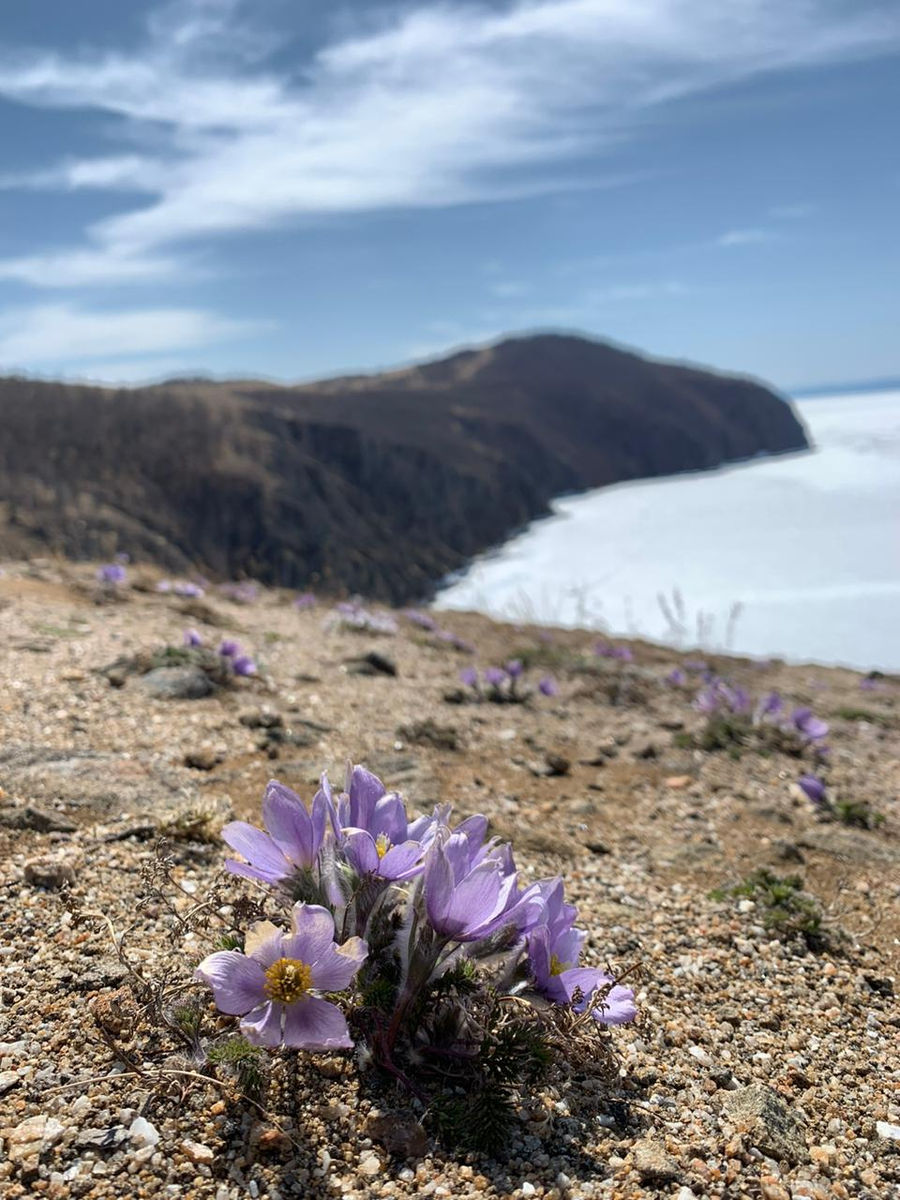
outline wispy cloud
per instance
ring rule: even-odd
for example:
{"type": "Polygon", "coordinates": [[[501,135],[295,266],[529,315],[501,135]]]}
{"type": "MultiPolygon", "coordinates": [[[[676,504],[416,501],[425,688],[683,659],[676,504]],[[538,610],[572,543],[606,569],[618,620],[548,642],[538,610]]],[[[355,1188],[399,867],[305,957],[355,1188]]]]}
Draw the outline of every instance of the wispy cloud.
{"type": "Polygon", "coordinates": [[[719,235],[715,240],[715,245],[726,248],[767,243],[777,239],[777,235],[770,230],[757,227],[730,230],[719,235]]]}
{"type": "Polygon", "coordinates": [[[247,335],[261,329],[260,323],[230,320],[200,310],[175,308],[97,311],[66,304],[48,304],[7,311],[0,318],[0,358],[5,370],[44,365],[65,367],[92,359],[109,356],[111,346],[120,357],[147,356],[197,348],[247,335]]]}
{"type": "Polygon", "coordinates": [[[151,202],[128,206],[86,228],[83,245],[0,264],[0,274],[42,287],[136,282],[179,272],[172,248],[189,241],[339,214],[407,207],[434,207],[526,195],[603,180],[575,176],[571,163],[622,144],[647,110],[666,102],[783,69],[864,58],[900,44],[900,11],[874,0],[809,0],[793,5],[751,0],[518,0],[501,5],[458,1],[383,9],[378,27],[344,33],[289,67],[290,46],[260,24],[238,0],[178,0],[157,10],[146,26],[144,43],[135,52],[82,51],[69,55],[12,48],[0,55],[0,95],[34,107],[104,111],[114,118],[123,153],[58,163],[21,178],[17,186],[145,192],[151,202]]]}

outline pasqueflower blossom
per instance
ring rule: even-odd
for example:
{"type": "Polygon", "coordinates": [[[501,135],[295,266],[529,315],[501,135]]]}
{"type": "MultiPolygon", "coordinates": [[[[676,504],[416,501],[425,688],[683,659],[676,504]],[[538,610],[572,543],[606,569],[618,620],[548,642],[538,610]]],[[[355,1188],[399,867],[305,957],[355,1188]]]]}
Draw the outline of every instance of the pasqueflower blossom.
{"type": "Polygon", "coordinates": [[[97,570],[97,578],[102,583],[115,586],[125,582],[126,578],[126,572],[124,566],[117,563],[104,565],[97,570]]]}
{"type": "Polygon", "coordinates": [[[477,688],[478,684],[478,672],[476,668],[472,667],[462,668],[459,674],[460,681],[468,687],[477,688]]]}
{"type": "Polygon", "coordinates": [[[825,737],[829,729],[828,723],[816,717],[808,707],[802,707],[794,710],[791,715],[791,722],[795,729],[808,741],[816,741],[825,737]]]}
{"type": "Polygon", "coordinates": [[[804,774],[797,781],[798,785],[811,802],[817,807],[821,808],[826,806],[826,787],[822,780],[815,776],[810,774],[804,774]]]}
{"type": "Polygon", "coordinates": [[[518,678],[523,674],[524,666],[521,660],[517,659],[513,659],[506,663],[504,669],[507,675],[514,680],[518,678]]]}
{"type": "Polygon", "coordinates": [[[253,1044],[321,1051],[353,1047],[346,1020],[339,1008],[315,993],[332,993],[347,989],[368,953],[367,943],[357,937],[337,946],[333,920],[328,911],[320,906],[298,903],[292,909],[292,933],[286,936],[269,922],[259,922],[248,931],[244,953],[223,950],[210,955],[197,967],[195,978],[211,987],[219,1011],[241,1016],[240,1031],[253,1044]]]}
{"type": "Polygon", "coordinates": [[[616,984],[612,977],[599,969],[579,967],[578,963],[586,933],[574,928],[576,908],[563,902],[563,884],[559,878],[540,885],[545,901],[542,921],[529,932],[527,940],[529,962],[536,990],[555,1003],[570,1004],[578,992],[581,998],[575,1004],[576,1011],[583,1011],[599,989],[609,988],[600,1004],[593,1008],[590,1015],[602,1024],[622,1024],[633,1020],[636,1014],[633,990],[616,984]]]}
{"type": "Polygon", "coordinates": [[[538,689],[544,696],[551,697],[556,696],[559,690],[555,680],[550,676],[543,676],[538,684],[538,689]]]}
{"type": "Polygon", "coordinates": [[[241,654],[242,650],[240,644],[236,641],[232,639],[224,639],[219,646],[218,652],[221,656],[229,658],[234,658],[241,654]]]}
{"type": "Polygon", "coordinates": [[[425,864],[424,885],[425,906],[430,923],[439,934],[459,942],[470,942],[484,939],[504,928],[513,927],[524,933],[537,922],[544,907],[541,885],[535,884],[521,892],[510,846],[482,845],[486,821],[484,825],[465,822],[455,833],[436,837],[429,849],[425,864]]]}
{"type": "Polygon", "coordinates": [[[257,673],[257,666],[254,660],[249,656],[245,654],[241,654],[234,657],[231,661],[232,669],[235,675],[246,677],[257,673]]]}
{"type": "Polygon", "coordinates": [[[203,646],[203,639],[201,634],[195,629],[191,628],[184,631],[183,640],[184,646],[194,648],[203,646]]]}
{"type": "Polygon", "coordinates": [[[496,667],[490,667],[484,670],[484,679],[487,684],[495,688],[499,688],[507,680],[507,674],[502,668],[496,667]]]}
{"type": "Polygon", "coordinates": [[[328,798],[323,789],[316,793],[310,813],[301,799],[289,788],[274,780],[267,785],[262,807],[265,832],[243,821],[234,821],[223,827],[222,836],[226,843],[248,861],[226,860],[226,867],[232,873],[276,886],[289,887],[290,881],[298,872],[310,870],[315,863],[324,840],[330,816],[328,798]]]}

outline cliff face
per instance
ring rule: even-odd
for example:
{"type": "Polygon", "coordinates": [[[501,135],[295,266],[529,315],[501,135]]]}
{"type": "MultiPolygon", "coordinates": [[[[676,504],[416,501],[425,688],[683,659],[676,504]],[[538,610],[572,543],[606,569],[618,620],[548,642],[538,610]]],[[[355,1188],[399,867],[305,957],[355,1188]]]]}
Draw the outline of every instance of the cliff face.
{"type": "Polygon", "coordinates": [[[790,406],[758,383],[646,359],[580,337],[540,336],[517,339],[404,371],[285,388],[256,383],[177,382],[144,389],[116,390],[0,379],[0,554],[15,555],[51,551],[77,558],[103,558],[121,549],[177,572],[192,566],[225,577],[252,575],[272,584],[336,586],[398,602],[426,594],[440,577],[545,511],[553,496],[628,479],[702,469],[758,454],[804,449],[807,439],[790,406]]]}

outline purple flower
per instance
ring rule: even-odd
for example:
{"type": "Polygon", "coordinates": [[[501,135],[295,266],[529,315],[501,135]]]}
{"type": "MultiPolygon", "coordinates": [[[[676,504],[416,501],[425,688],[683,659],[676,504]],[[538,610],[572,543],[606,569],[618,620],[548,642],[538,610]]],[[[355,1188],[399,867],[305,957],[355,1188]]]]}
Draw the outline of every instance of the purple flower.
{"type": "Polygon", "coordinates": [[[240,644],[232,639],[224,639],[219,646],[218,652],[221,656],[229,658],[235,658],[241,654],[242,650],[240,644]]]}
{"type": "Polygon", "coordinates": [[[859,689],[866,691],[873,691],[880,690],[880,685],[877,679],[868,676],[862,678],[859,683],[859,689]]]}
{"type": "Polygon", "coordinates": [[[471,654],[475,653],[475,648],[473,644],[463,639],[451,631],[445,630],[437,630],[436,635],[439,640],[451,646],[458,651],[471,654]]]}
{"type": "Polygon", "coordinates": [[[311,592],[305,592],[297,596],[294,601],[294,606],[299,610],[306,610],[315,607],[316,603],[316,596],[311,592]]]}
{"type": "Polygon", "coordinates": [[[825,737],[829,729],[828,723],[816,717],[808,707],[802,707],[794,710],[790,719],[795,729],[808,741],[816,741],[825,737]]]}
{"type": "Polygon", "coordinates": [[[120,563],[112,563],[100,567],[97,572],[97,579],[102,583],[115,586],[125,582],[126,578],[126,570],[120,563]]]}
{"type": "Polygon", "coordinates": [[[825,807],[827,803],[826,798],[826,788],[824,782],[814,775],[808,774],[804,774],[797,781],[798,785],[812,803],[817,807],[825,807]]]}
{"type": "Polygon", "coordinates": [[[202,597],[204,594],[204,590],[200,585],[190,582],[176,582],[171,589],[177,595],[181,597],[194,598],[202,597]]]}
{"type": "Polygon", "coordinates": [[[502,668],[496,667],[488,667],[484,672],[484,679],[487,684],[495,688],[500,688],[507,678],[506,672],[502,668]]]}
{"type": "Polygon", "coordinates": [[[691,673],[697,673],[702,674],[708,670],[708,664],[703,660],[695,660],[685,660],[683,664],[685,670],[691,673]]]}
{"type": "Polygon", "coordinates": [[[550,676],[543,676],[538,684],[538,690],[545,696],[550,697],[555,696],[559,693],[559,689],[554,679],[550,676]]]}
{"type": "Polygon", "coordinates": [[[160,593],[168,593],[172,591],[173,586],[171,581],[167,580],[160,580],[156,585],[156,591],[160,593]]]}
{"type": "Polygon", "coordinates": [[[244,677],[254,675],[257,671],[257,666],[254,660],[249,656],[245,654],[235,656],[231,661],[232,669],[236,675],[244,677]]]}
{"type": "Polygon", "coordinates": [[[776,691],[771,691],[761,698],[756,707],[755,719],[758,721],[767,716],[773,716],[779,714],[783,708],[783,702],[780,694],[776,691]]]}
{"type": "Polygon", "coordinates": [[[190,647],[201,647],[203,644],[203,639],[200,633],[196,629],[190,628],[183,633],[183,641],[185,646],[190,647]]]}
{"type": "Polygon", "coordinates": [[[506,663],[504,669],[507,675],[513,680],[518,679],[523,674],[524,668],[522,661],[517,659],[513,659],[506,663]]]}
{"type": "Polygon", "coordinates": [[[578,963],[586,933],[574,928],[576,908],[563,902],[563,880],[557,879],[539,885],[545,904],[542,921],[529,932],[527,940],[528,957],[536,990],[555,1003],[571,1004],[577,992],[581,997],[575,1004],[576,1011],[583,1011],[598,989],[609,988],[600,1004],[592,1010],[591,1016],[602,1024],[620,1024],[633,1020],[636,1013],[633,990],[616,984],[612,977],[599,969],[579,967],[578,963]]]}
{"type": "Polygon", "coordinates": [[[416,609],[406,609],[403,614],[411,623],[428,632],[435,632],[438,628],[436,620],[428,614],[416,609]]]}
{"type": "Polygon", "coordinates": [[[266,787],[262,809],[265,832],[243,821],[230,822],[222,831],[224,841],[247,861],[226,860],[226,868],[234,874],[289,889],[292,878],[299,872],[311,870],[316,861],[324,840],[328,823],[333,821],[330,797],[325,787],[315,794],[311,814],[295,792],[273,779],[266,787]]]}
{"type": "Polygon", "coordinates": [[[478,684],[478,672],[476,668],[472,667],[468,667],[461,670],[459,674],[460,681],[467,686],[477,688],[478,684]]]}
{"type": "Polygon", "coordinates": [[[666,677],[666,682],[674,687],[681,687],[685,685],[687,681],[687,677],[685,671],[680,668],[676,667],[666,677]]]}
{"type": "Polygon", "coordinates": [[[292,909],[292,935],[286,936],[269,922],[260,922],[251,927],[246,938],[246,952],[220,951],[207,956],[196,970],[195,978],[211,987],[219,1011],[241,1017],[240,1030],[250,1043],[272,1047],[280,1046],[317,1051],[352,1048],[346,1020],[339,1008],[315,993],[334,993],[348,988],[368,953],[367,943],[353,937],[340,946],[336,945],[333,919],[325,908],[298,902],[292,909]]]}
{"type": "Polygon", "coordinates": [[[424,878],[425,905],[429,921],[438,934],[458,942],[479,941],[504,928],[513,927],[524,933],[539,919],[544,906],[540,885],[536,884],[520,893],[517,874],[509,847],[484,846],[480,842],[487,824],[481,817],[478,825],[466,823],[455,832],[435,839],[426,858],[424,878]]]}

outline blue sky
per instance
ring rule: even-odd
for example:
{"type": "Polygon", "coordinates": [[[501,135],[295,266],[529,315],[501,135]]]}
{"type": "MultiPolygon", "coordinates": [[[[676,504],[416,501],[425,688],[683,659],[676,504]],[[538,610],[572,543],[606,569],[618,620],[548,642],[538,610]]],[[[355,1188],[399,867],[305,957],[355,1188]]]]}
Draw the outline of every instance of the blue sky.
{"type": "Polygon", "coordinates": [[[413,0],[401,4],[312,0],[77,0],[33,0],[5,8],[0,41],[0,370],[126,382],[195,371],[292,379],[390,365],[519,329],[573,328],[665,355],[758,374],[782,387],[900,375],[900,140],[900,9],[894,0],[413,0]]]}

